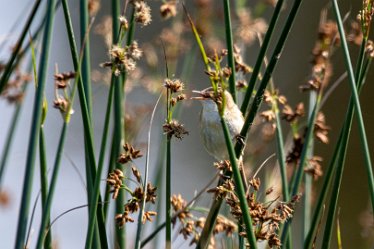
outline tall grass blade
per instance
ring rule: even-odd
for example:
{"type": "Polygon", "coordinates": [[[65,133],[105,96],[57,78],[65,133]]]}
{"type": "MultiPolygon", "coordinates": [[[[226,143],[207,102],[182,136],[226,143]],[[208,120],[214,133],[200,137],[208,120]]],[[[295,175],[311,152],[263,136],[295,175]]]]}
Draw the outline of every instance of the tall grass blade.
{"type": "Polygon", "coordinates": [[[0,79],[0,95],[4,89],[4,88],[8,81],[10,76],[13,71],[14,61],[16,60],[17,56],[19,53],[25,38],[30,29],[30,27],[33,21],[36,16],[36,13],[39,8],[41,1],[42,0],[35,0],[33,7],[32,7],[30,15],[29,15],[25,25],[18,40],[10,58],[6,65],[6,66],[2,75],[0,79]]]}
{"type": "Polygon", "coordinates": [[[29,212],[30,200],[32,189],[33,176],[35,165],[35,158],[39,135],[39,130],[41,122],[42,106],[44,95],[44,89],[46,80],[48,65],[49,52],[53,28],[54,18],[54,10],[55,0],[48,0],[47,3],[46,22],[46,26],[42,45],[42,49],[38,77],[39,80],[34,103],[32,120],[30,134],[25,170],[25,175],[23,183],[23,187],[20,211],[19,212],[15,248],[20,249],[24,247],[26,230],[27,223],[29,212]]]}

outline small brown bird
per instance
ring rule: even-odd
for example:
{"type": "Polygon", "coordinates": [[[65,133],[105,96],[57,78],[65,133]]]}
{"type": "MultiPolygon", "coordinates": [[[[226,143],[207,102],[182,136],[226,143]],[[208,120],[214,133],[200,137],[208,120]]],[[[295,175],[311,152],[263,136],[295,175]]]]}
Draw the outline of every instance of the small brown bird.
{"type": "MultiPolygon", "coordinates": [[[[203,107],[200,116],[200,132],[207,151],[217,160],[224,160],[229,159],[226,145],[219,114],[217,106],[213,99],[214,95],[213,89],[211,87],[200,91],[193,91],[201,96],[191,98],[201,100],[203,107]]],[[[228,91],[224,91],[225,97],[225,105],[223,117],[229,129],[230,135],[233,142],[235,144],[242,128],[244,123],[244,119],[240,110],[233,100],[232,96],[228,91]]]]}

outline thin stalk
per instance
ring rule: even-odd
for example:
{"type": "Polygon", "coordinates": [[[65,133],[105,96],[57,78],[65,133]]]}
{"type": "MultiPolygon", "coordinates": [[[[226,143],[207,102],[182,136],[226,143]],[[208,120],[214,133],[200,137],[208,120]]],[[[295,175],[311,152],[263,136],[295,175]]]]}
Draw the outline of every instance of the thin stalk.
{"type": "MultiPolygon", "coordinates": [[[[203,189],[202,189],[186,204],[185,208],[184,208],[173,214],[172,219],[175,219],[182,213],[189,210],[192,210],[192,205],[200,198],[215,181],[219,175],[217,174],[216,174],[203,189]]],[[[141,242],[141,248],[142,248],[149,242],[166,226],[166,222],[164,222],[158,226],[155,230],[154,232],[153,232],[148,236],[141,242]]],[[[197,210],[196,208],[193,210],[197,210]]],[[[157,243],[154,244],[157,245],[157,243]]]]}
{"type": "Polygon", "coordinates": [[[329,248],[331,239],[335,216],[337,203],[340,190],[341,182],[343,175],[346,156],[348,145],[350,131],[352,124],[354,112],[352,99],[350,102],[350,107],[348,111],[346,119],[348,122],[344,123],[343,131],[342,144],[341,142],[339,153],[337,157],[338,159],[336,173],[333,187],[331,195],[330,204],[327,216],[326,224],[323,237],[322,248],[329,248]]]}
{"type": "MultiPolygon", "coordinates": [[[[7,133],[7,136],[5,140],[5,144],[0,161],[0,190],[3,177],[7,164],[9,154],[18,122],[23,103],[24,102],[19,102],[21,103],[16,103],[16,107],[11,120],[9,130],[7,133]]],[[[26,89],[29,84],[28,85],[25,81],[24,84],[22,91],[24,94],[26,91],[26,89]]]]}
{"type": "MultiPolygon", "coordinates": [[[[330,202],[326,223],[322,245],[323,248],[327,248],[330,246],[333,228],[336,212],[340,190],[344,169],[346,156],[349,140],[349,136],[353,120],[354,112],[353,97],[351,96],[347,113],[346,118],[346,122],[344,122],[344,129],[340,152],[338,157],[337,170],[333,187],[330,202]]],[[[364,66],[364,53],[366,45],[365,41],[362,42],[360,51],[359,55],[359,59],[357,65],[355,75],[355,79],[357,84],[357,89],[358,93],[360,93],[364,82],[364,78],[367,72],[367,66],[369,62],[369,59],[364,66]]]]}
{"type": "Polygon", "coordinates": [[[237,164],[237,159],[231,139],[229,130],[225,121],[223,117],[221,117],[221,123],[227,147],[232,168],[234,180],[238,197],[240,201],[240,206],[242,211],[243,217],[243,221],[245,225],[245,230],[247,238],[251,248],[255,249],[257,248],[256,239],[253,229],[252,221],[251,217],[249,213],[249,209],[244,188],[243,181],[242,182],[240,171],[237,164]]]}
{"type": "MultiPolygon", "coordinates": [[[[250,109],[249,113],[246,117],[245,122],[241,131],[240,135],[244,138],[246,138],[249,131],[253,123],[253,122],[263,98],[264,93],[268,83],[272,76],[274,70],[280,57],[282,52],[289,33],[291,29],[297,13],[301,4],[302,0],[295,0],[286,22],[279,39],[277,44],[271,57],[268,67],[267,67],[260,85],[258,89],[252,105],[250,109]]],[[[242,150],[243,145],[237,143],[235,150],[237,155],[240,155],[240,151],[242,150]]],[[[246,108],[241,108],[243,113],[246,113],[246,108]]],[[[265,35],[264,42],[264,47],[266,37],[265,35]]]]}
{"type": "MultiPolygon", "coordinates": [[[[85,145],[87,156],[92,164],[88,165],[86,163],[86,176],[88,195],[88,200],[90,200],[91,193],[93,185],[92,182],[96,173],[96,164],[94,148],[93,135],[90,117],[85,94],[84,89],[83,83],[80,77],[76,77],[76,83],[78,86],[78,90],[81,109],[82,118],[84,129],[85,145]]],[[[68,4],[66,0],[62,0],[65,23],[68,35],[69,42],[74,68],[78,75],[80,76],[80,66],[81,65],[77,50],[76,45],[70,14],[68,4]]],[[[103,215],[102,214],[101,205],[99,204],[97,215],[98,226],[100,235],[102,248],[106,248],[107,245],[106,240],[105,224],[103,215]]],[[[99,195],[99,203],[101,203],[101,198],[99,195]]],[[[81,44],[84,48],[85,43],[81,44]]],[[[70,115],[67,117],[69,122],[70,115]]],[[[92,204],[87,207],[91,208],[92,204]]]]}
{"type": "MultiPolygon", "coordinates": [[[[113,155],[116,159],[120,153],[122,141],[124,136],[123,127],[123,120],[122,97],[122,93],[123,95],[121,79],[117,76],[114,80],[114,134],[113,132],[114,138],[113,150],[114,154],[113,155]]],[[[125,248],[126,244],[126,234],[123,228],[116,227],[116,242],[119,246],[119,248],[125,248]]],[[[126,194],[122,191],[120,191],[116,201],[116,209],[117,213],[122,213],[123,211],[124,195],[126,194]]],[[[115,167],[122,170],[122,165],[115,161],[115,167]]]]}
{"type": "Polygon", "coordinates": [[[324,209],[325,201],[328,193],[328,189],[330,188],[332,181],[333,176],[336,169],[335,167],[341,147],[342,138],[347,130],[344,130],[345,126],[344,126],[341,131],[333,153],[333,155],[326,172],[325,173],[325,177],[322,185],[320,194],[318,195],[318,199],[313,216],[308,234],[304,242],[304,249],[311,249],[313,244],[313,237],[317,230],[319,226],[320,219],[324,209]]]}
{"type": "Polygon", "coordinates": [[[269,25],[268,29],[266,33],[258,55],[256,61],[250,80],[248,84],[248,88],[245,94],[241,107],[241,111],[244,116],[247,111],[251,96],[252,96],[255,85],[261,69],[262,63],[264,61],[266,53],[270,43],[271,38],[280,14],[283,4],[283,0],[278,0],[271,19],[269,25]]]}
{"type": "MultiPolygon", "coordinates": [[[[304,143],[302,151],[295,175],[294,181],[291,187],[291,196],[298,194],[299,188],[301,184],[303,178],[304,172],[304,167],[307,161],[307,157],[310,146],[310,142],[313,136],[314,130],[315,122],[319,108],[319,104],[321,100],[322,94],[322,93],[321,89],[318,95],[317,100],[310,117],[308,121],[308,128],[305,136],[304,143]]],[[[289,227],[293,219],[289,219],[285,224],[282,233],[281,241],[286,241],[289,235],[289,227]]]]}
{"type": "Polygon", "coordinates": [[[145,166],[145,170],[143,188],[143,196],[144,196],[141,204],[138,219],[137,230],[135,244],[135,249],[140,249],[141,247],[141,237],[143,221],[143,217],[145,208],[147,193],[148,176],[149,170],[150,147],[151,139],[151,130],[153,123],[155,112],[159,102],[162,96],[162,93],[161,93],[153,109],[150,120],[148,133],[147,144],[148,142],[147,149],[145,166]]]}
{"type": "Polygon", "coordinates": [[[233,99],[235,103],[237,102],[236,87],[235,66],[234,56],[233,45],[232,27],[231,23],[230,8],[230,1],[228,0],[223,0],[224,7],[225,23],[226,41],[228,52],[228,65],[231,69],[231,74],[229,80],[229,89],[233,99]]]}
{"type": "Polygon", "coordinates": [[[64,121],[60,136],[56,155],[51,180],[50,186],[47,198],[45,204],[44,206],[43,204],[43,212],[42,219],[39,232],[36,248],[39,249],[43,248],[43,243],[45,239],[46,233],[48,229],[47,225],[49,224],[50,219],[49,219],[51,207],[52,202],[58,177],[59,170],[61,163],[61,157],[63,153],[64,146],[68,124],[69,123],[65,122],[64,121]]]}
{"type": "Polygon", "coordinates": [[[334,12],[336,16],[338,27],[341,39],[341,42],[344,54],[344,57],[348,73],[349,81],[352,93],[352,98],[353,96],[355,110],[357,114],[356,116],[359,126],[359,131],[362,149],[364,153],[365,165],[368,178],[369,190],[371,201],[373,211],[374,209],[374,180],[370,155],[370,151],[368,145],[366,133],[359,99],[356,87],[356,82],[349,53],[346,39],[343,24],[338,5],[336,0],[333,0],[333,6],[334,12]]]}
{"type": "Polygon", "coordinates": [[[166,208],[165,212],[166,218],[166,223],[165,244],[166,242],[165,248],[167,249],[171,249],[171,230],[172,232],[171,223],[171,137],[168,137],[166,141],[166,193],[165,202],[166,208]]]}
{"type": "Polygon", "coordinates": [[[90,118],[92,119],[92,101],[91,97],[92,95],[91,84],[90,51],[90,42],[89,35],[86,34],[89,32],[88,26],[89,26],[88,2],[89,0],[80,0],[80,38],[81,44],[84,44],[83,51],[82,65],[81,72],[81,78],[83,82],[88,110],[90,118]]]}
{"type": "MultiPolygon", "coordinates": [[[[31,25],[33,21],[36,16],[36,13],[39,8],[41,1],[42,0],[35,0],[34,4],[29,15],[25,25],[18,40],[17,41],[16,45],[12,51],[13,51],[11,56],[8,62],[7,63],[3,73],[0,80],[0,94],[1,94],[8,81],[10,76],[13,71],[13,65],[21,48],[25,38],[30,29],[31,25]]],[[[53,13],[52,9],[51,10],[53,13]]]]}
{"type": "Polygon", "coordinates": [[[44,94],[44,91],[48,66],[49,51],[53,29],[54,15],[55,13],[53,9],[56,0],[48,0],[46,16],[47,15],[45,31],[43,39],[42,48],[38,78],[39,79],[38,86],[36,90],[35,100],[34,104],[28,149],[25,170],[26,168],[23,184],[23,189],[21,201],[21,205],[18,217],[19,217],[18,221],[15,248],[20,249],[24,247],[27,223],[29,212],[30,200],[32,189],[33,175],[35,167],[35,160],[37,144],[38,144],[39,132],[41,122],[42,106],[44,94]]]}
{"type": "MultiPolygon", "coordinates": [[[[92,248],[92,241],[94,233],[93,234],[96,221],[95,216],[97,212],[102,210],[102,204],[98,203],[99,199],[100,190],[101,174],[103,169],[104,163],[105,153],[107,138],[109,127],[111,110],[113,98],[114,88],[114,84],[111,84],[109,91],[105,118],[102,138],[101,142],[100,151],[99,162],[94,184],[93,191],[89,203],[91,203],[92,207],[89,212],[89,219],[85,248],[89,249],[92,248]]],[[[107,248],[108,244],[106,236],[102,236],[102,234],[100,234],[102,249],[107,248]]]]}
{"type": "MultiPolygon", "coordinates": [[[[287,202],[288,200],[289,202],[289,189],[287,177],[286,164],[286,160],[284,146],[283,131],[282,133],[281,119],[279,113],[278,101],[274,100],[273,102],[272,100],[272,109],[275,115],[276,127],[276,132],[277,150],[278,164],[279,162],[282,183],[282,187],[283,201],[287,202]]],[[[270,80],[269,88],[271,93],[275,93],[275,88],[273,80],[270,80]]],[[[264,60],[265,64],[267,64],[267,61],[265,57],[264,60]]],[[[261,44],[262,46],[262,42],[260,40],[261,44]]]]}
{"type": "MultiPolygon", "coordinates": [[[[303,220],[303,231],[302,242],[306,237],[310,227],[311,212],[312,198],[312,184],[313,180],[311,175],[309,174],[305,174],[304,177],[304,199],[303,220]]],[[[317,96],[316,92],[312,91],[311,91],[309,95],[309,103],[308,118],[310,119],[313,111],[313,107],[316,105],[317,101],[317,96]]],[[[313,153],[314,147],[314,138],[312,137],[310,142],[309,144],[309,148],[307,157],[312,158],[314,151],[313,153]]]]}
{"type": "MultiPolygon", "coordinates": [[[[40,129],[39,145],[40,159],[40,171],[41,191],[41,199],[42,207],[44,208],[47,200],[48,190],[48,183],[47,170],[46,149],[44,132],[44,128],[42,126],[40,129]]],[[[52,247],[52,234],[51,232],[47,234],[44,244],[44,249],[51,249],[52,247]]],[[[50,221],[50,217],[48,217],[48,219],[47,223],[49,227],[50,221]]]]}
{"type": "MultiPolygon", "coordinates": [[[[123,94],[124,96],[123,87],[123,83],[120,78],[112,74],[114,85],[114,124],[113,143],[111,157],[111,163],[115,168],[122,169],[122,165],[115,161],[120,153],[122,143],[125,136],[123,126],[124,128],[123,115],[124,117],[123,102],[123,94]]],[[[120,14],[120,5],[118,0],[112,0],[112,15],[113,21],[112,28],[113,32],[112,36],[115,43],[119,42],[119,37],[116,36],[116,31],[117,33],[120,29],[119,23],[118,19],[120,14]]],[[[122,229],[116,226],[115,231],[116,238],[115,241],[119,248],[126,248],[126,230],[124,226],[122,229]]],[[[116,213],[123,213],[123,204],[125,201],[125,193],[122,191],[120,191],[116,201],[116,213]]]]}

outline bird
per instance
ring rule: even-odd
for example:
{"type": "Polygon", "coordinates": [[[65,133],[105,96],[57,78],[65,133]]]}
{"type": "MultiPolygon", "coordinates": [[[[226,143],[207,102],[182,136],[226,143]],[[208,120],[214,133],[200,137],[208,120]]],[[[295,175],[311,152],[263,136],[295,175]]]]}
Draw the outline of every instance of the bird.
{"type": "MultiPolygon", "coordinates": [[[[228,152],[221,123],[221,118],[217,104],[214,100],[216,98],[212,86],[201,91],[192,91],[200,96],[191,98],[202,102],[202,109],[200,113],[200,133],[203,140],[203,143],[208,153],[219,161],[224,160],[228,160],[229,158],[228,152]]],[[[218,91],[224,94],[225,104],[223,118],[227,125],[233,145],[235,144],[239,136],[244,123],[244,118],[240,110],[234,101],[231,95],[228,91],[218,91]]]]}

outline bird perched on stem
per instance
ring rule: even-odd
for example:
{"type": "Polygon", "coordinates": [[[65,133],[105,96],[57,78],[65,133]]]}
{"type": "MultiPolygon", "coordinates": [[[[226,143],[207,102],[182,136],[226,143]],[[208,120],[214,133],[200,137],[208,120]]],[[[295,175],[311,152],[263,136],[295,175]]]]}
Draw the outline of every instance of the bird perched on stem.
{"type": "Polygon", "coordinates": [[[228,127],[233,144],[238,140],[239,135],[244,123],[244,119],[240,110],[233,100],[231,94],[227,91],[221,91],[219,88],[216,94],[212,87],[199,91],[193,91],[200,95],[191,99],[201,100],[203,108],[200,114],[200,130],[206,150],[217,160],[225,160],[229,159],[227,148],[221,124],[221,113],[228,127]]]}

